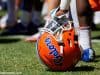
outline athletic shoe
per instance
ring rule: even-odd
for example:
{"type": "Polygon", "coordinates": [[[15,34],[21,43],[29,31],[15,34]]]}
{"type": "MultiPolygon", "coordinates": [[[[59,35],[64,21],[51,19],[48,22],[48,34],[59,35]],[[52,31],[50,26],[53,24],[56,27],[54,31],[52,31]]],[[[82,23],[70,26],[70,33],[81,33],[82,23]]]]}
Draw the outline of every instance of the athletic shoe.
{"type": "Polygon", "coordinates": [[[94,50],[90,49],[90,48],[83,50],[82,57],[82,61],[89,62],[94,60],[95,58],[95,54],[94,50]]]}
{"type": "Polygon", "coordinates": [[[10,28],[2,32],[0,35],[4,36],[7,35],[32,35],[38,32],[38,28],[34,25],[31,23],[27,26],[29,27],[26,27],[20,23],[17,24],[10,28]]]}

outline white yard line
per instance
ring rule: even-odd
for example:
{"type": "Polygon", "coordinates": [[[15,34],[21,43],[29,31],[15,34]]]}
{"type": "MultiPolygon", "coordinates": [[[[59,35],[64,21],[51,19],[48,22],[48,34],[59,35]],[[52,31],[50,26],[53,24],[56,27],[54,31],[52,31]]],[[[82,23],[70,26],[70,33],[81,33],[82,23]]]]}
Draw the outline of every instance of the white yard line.
{"type": "Polygon", "coordinates": [[[100,43],[100,40],[96,39],[92,40],[93,43],[100,43]]]}
{"type": "Polygon", "coordinates": [[[26,37],[27,37],[29,36],[19,35],[14,35],[12,36],[4,36],[0,37],[0,39],[5,38],[12,39],[10,38],[15,39],[22,39],[26,37]]]}

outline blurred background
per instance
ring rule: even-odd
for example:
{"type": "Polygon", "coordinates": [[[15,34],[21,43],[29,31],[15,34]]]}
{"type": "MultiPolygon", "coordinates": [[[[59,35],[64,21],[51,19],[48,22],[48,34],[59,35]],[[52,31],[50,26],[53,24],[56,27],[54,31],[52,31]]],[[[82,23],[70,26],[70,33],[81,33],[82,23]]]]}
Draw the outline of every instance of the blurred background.
{"type": "MultiPolygon", "coordinates": [[[[46,72],[45,69],[47,67],[45,67],[39,63],[37,57],[36,53],[38,53],[34,50],[36,50],[36,41],[38,34],[40,28],[44,26],[48,13],[48,5],[47,0],[0,0],[0,72],[22,72],[23,74],[24,75],[38,75],[42,73],[42,75],[46,74],[46,75],[50,72],[46,72]],[[29,41],[29,39],[35,40],[35,42],[30,43],[25,41],[29,41]],[[27,37],[29,37],[32,36],[32,38],[28,38],[27,40],[27,37]]],[[[94,49],[96,52],[97,57],[95,62],[93,62],[87,66],[86,67],[87,63],[80,62],[77,68],[76,69],[78,73],[76,73],[76,75],[80,75],[81,72],[79,71],[83,71],[82,74],[83,75],[99,75],[100,71],[100,12],[98,11],[99,12],[94,12],[93,18],[92,35],[92,41],[94,49]],[[83,67],[80,68],[80,65],[83,65],[83,67]],[[89,72],[86,74],[87,70],[89,72]]],[[[51,74],[52,75],[65,75],[65,73],[56,73],[58,72],[51,74]]],[[[69,73],[67,74],[73,75],[73,72],[69,73]]]]}
{"type": "MultiPolygon", "coordinates": [[[[0,0],[0,27],[1,33],[0,31],[0,36],[9,35],[33,35],[39,31],[39,28],[43,27],[45,23],[45,19],[48,13],[48,3],[47,1],[49,0],[28,0],[30,1],[24,0],[0,0]]],[[[92,29],[95,30],[96,30],[96,25],[100,24],[100,12],[98,11],[99,12],[94,12],[93,19],[93,24],[92,29]]]]}

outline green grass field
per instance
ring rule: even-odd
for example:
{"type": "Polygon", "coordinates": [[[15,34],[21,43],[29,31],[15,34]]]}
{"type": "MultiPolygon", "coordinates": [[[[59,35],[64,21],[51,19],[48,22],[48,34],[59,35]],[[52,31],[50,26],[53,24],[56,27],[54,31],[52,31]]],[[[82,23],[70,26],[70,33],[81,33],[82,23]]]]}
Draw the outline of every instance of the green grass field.
{"type": "MultiPolygon", "coordinates": [[[[100,42],[93,42],[93,47],[96,53],[96,58],[94,62],[87,63],[85,62],[80,61],[76,66],[73,71],[59,72],[53,72],[47,69],[44,65],[40,63],[36,53],[36,44],[34,43],[30,43],[26,42],[21,39],[16,37],[17,38],[13,37],[9,37],[5,36],[5,37],[0,36],[0,75],[100,75],[100,42]]],[[[100,40],[100,27],[99,25],[98,31],[92,31],[92,39],[96,39],[100,40]]],[[[5,13],[1,13],[0,15],[1,15],[5,13]]]]}
{"type": "MultiPolygon", "coordinates": [[[[74,70],[73,71],[59,72],[53,72],[47,69],[44,65],[40,63],[37,56],[36,51],[35,43],[29,43],[25,42],[21,39],[16,37],[17,38],[7,37],[2,37],[1,35],[0,40],[0,73],[1,73],[0,75],[8,75],[9,73],[13,73],[9,75],[99,75],[100,71],[100,42],[94,42],[93,45],[94,49],[96,52],[96,58],[94,62],[87,63],[85,62],[80,61],[76,66],[74,70]],[[4,73],[6,74],[1,74],[4,73]]],[[[93,31],[92,33],[92,37],[93,39],[96,38],[100,40],[100,38],[97,37],[100,37],[100,32],[99,30],[97,31],[93,31]]]]}

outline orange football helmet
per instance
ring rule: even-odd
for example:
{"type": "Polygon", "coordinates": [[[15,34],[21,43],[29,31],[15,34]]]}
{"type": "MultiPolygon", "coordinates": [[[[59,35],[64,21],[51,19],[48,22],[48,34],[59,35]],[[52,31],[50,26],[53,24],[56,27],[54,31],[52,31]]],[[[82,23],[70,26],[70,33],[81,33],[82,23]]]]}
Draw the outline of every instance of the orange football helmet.
{"type": "Polygon", "coordinates": [[[40,58],[47,67],[54,71],[64,71],[72,69],[78,62],[80,60],[81,56],[81,52],[77,42],[75,34],[75,30],[74,29],[69,27],[69,29],[64,28],[67,27],[66,26],[65,24],[65,27],[64,26],[60,26],[62,27],[61,30],[58,31],[54,34],[50,33],[52,32],[45,31],[42,33],[38,40],[37,45],[37,50],[40,58]]]}

